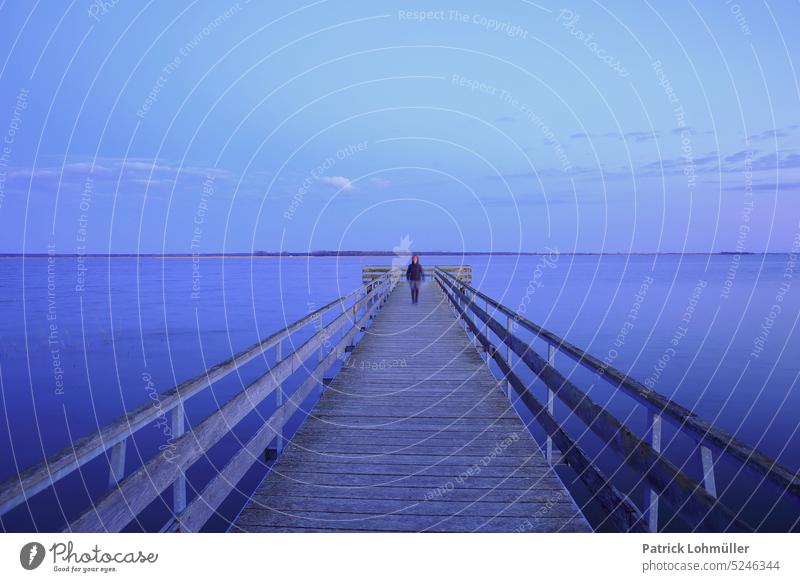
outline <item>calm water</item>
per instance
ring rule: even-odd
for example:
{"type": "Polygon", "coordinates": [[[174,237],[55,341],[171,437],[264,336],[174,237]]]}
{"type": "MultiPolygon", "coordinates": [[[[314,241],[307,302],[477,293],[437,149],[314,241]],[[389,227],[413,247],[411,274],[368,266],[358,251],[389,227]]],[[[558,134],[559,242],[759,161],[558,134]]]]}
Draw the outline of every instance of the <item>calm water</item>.
{"type": "MultiPolygon", "coordinates": [[[[123,413],[151,400],[152,395],[188,378],[361,284],[361,264],[388,263],[388,258],[316,259],[166,259],[39,259],[0,259],[0,380],[3,429],[0,433],[0,478],[5,479],[123,413]]],[[[796,326],[800,311],[800,282],[794,280],[789,256],[645,256],[637,257],[559,256],[469,258],[476,286],[563,337],[635,377],[793,469],[800,467],[800,392],[797,388],[800,339],[796,326]]],[[[3,529],[55,529],[103,491],[107,474],[97,461],[59,485],[58,494],[46,493],[4,517],[3,529]]],[[[744,480],[736,479],[722,494],[726,501],[744,503],[746,517],[766,529],[791,529],[797,512],[781,511],[744,480]],[[753,517],[766,512],[766,522],[753,517]]],[[[557,361],[566,373],[637,431],[644,431],[644,414],[627,400],[564,358],[557,361]]],[[[191,401],[188,420],[195,424],[262,373],[265,361],[256,361],[191,401]]],[[[235,447],[236,438],[246,438],[273,404],[268,401],[189,473],[189,481],[198,488],[235,447]]],[[[128,451],[128,472],[142,463],[164,440],[157,427],[147,427],[128,451]]],[[[580,443],[596,453],[610,475],[620,463],[587,434],[580,443]]],[[[157,503],[131,529],[157,529],[164,520],[164,508],[157,503]]],[[[666,432],[669,453],[678,460],[686,445],[666,432]]],[[[263,476],[264,468],[256,467],[242,484],[242,496],[263,476]]],[[[735,468],[722,465],[718,483],[735,476],[735,468]]],[[[227,515],[236,515],[241,495],[226,502],[227,515]]],[[[225,529],[222,517],[209,528],[225,529]]],[[[643,494],[631,480],[631,494],[643,494]]],[[[429,262],[452,263],[446,256],[429,262]]],[[[622,472],[618,476],[623,483],[632,477],[622,472]]],[[[685,470],[697,473],[691,462],[685,470]]]]}

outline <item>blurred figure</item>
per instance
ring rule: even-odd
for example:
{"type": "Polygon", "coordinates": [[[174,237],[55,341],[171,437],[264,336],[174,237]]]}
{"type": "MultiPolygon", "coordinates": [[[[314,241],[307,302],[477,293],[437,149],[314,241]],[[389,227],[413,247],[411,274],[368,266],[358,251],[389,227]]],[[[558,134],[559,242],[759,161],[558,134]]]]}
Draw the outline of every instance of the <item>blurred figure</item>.
{"type": "Polygon", "coordinates": [[[410,287],[411,291],[412,304],[418,303],[419,289],[420,284],[424,279],[424,272],[422,267],[419,262],[419,255],[414,255],[411,262],[407,268],[406,277],[410,287]]]}

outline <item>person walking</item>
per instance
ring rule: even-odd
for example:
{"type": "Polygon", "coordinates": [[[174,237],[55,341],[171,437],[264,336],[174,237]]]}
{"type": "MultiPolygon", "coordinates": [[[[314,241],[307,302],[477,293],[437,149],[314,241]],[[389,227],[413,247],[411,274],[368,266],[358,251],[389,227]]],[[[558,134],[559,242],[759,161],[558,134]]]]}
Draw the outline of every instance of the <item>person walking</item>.
{"type": "Polygon", "coordinates": [[[424,271],[419,262],[419,255],[414,255],[407,269],[406,276],[408,282],[411,290],[412,305],[418,303],[419,289],[420,284],[424,279],[424,271]]]}

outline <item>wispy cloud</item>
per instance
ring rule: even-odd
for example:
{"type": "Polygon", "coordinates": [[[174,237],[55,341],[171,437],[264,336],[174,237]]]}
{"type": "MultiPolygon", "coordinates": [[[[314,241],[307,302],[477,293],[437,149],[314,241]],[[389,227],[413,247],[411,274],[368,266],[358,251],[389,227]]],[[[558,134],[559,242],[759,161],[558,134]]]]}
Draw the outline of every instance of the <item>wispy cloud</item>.
{"type": "Polygon", "coordinates": [[[9,170],[8,190],[27,192],[30,188],[42,192],[81,193],[91,180],[94,197],[110,195],[118,191],[124,194],[142,194],[146,191],[150,197],[166,197],[175,187],[195,188],[208,178],[216,180],[231,180],[235,177],[225,169],[193,164],[183,166],[163,160],[120,158],[72,158],[55,164],[51,159],[36,167],[16,167],[9,170]]]}
{"type": "Polygon", "coordinates": [[[628,141],[643,142],[659,138],[662,134],[658,131],[629,131],[621,134],[617,132],[593,133],[580,132],[571,134],[569,137],[572,139],[617,139],[623,141],[628,141]]]}
{"type": "Polygon", "coordinates": [[[750,135],[748,139],[751,141],[758,141],[773,140],[779,138],[788,137],[789,133],[783,129],[770,129],[750,135]]]}
{"type": "Polygon", "coordinates": [[[67,180],[90,177],[94,179],[129,177],[133,176],[138,179],[142,179],[147,176],[151,176],[155,179],[162,179],[168,176],[175,178],[183,176],[213,176],[214,178],[231,177],[230,172],[220,168],[196,165],[192,164],[183,166],[165,161],[158,161],[134,158],[101,158],[93,159],[86,158],[66,161],[59,165],[48,164],[35,167],[14,168],[13,176],[21,177],[36,178],[57,176],[67,180]]]}
{"type": "Polygon", "coordinates": [[[316,178],[317,182],[322,184],[331,186],[346,191],[351,191],[354,187],[352,181],[344,176],[320,176],[316,178]]]}
{"type": "Polygon", "coordinates": [[[371,186],[378,188],[386,188],[390,187],[392,183],[387,179],[379,177],[371,178],[369,182],[371,186]]]}
{"type": "Polygon", "coordinates": [[[766,170],[800,168],[800,154],[793,152],[783,152],[775,152],[763,155],[753,160],[752,167],[753,171],[766,170]]]}
{"type": "Polygon", "coordinates": [[[660,136],[660,132],[656,131],[634,131],[625,133],[623,137],[626,139],[631,140],[631,139],[637,142],[642,142],[650,140],[658,139],[660,136]]]}
{"type": "MultiPolygon", "coordinates": [[[[768,182],[758,182],[751,185],[751,189],[755,191],[775,191],[800,190],[800,181],[796,180],[789,180],[791,181],[775,182],[774,181],[768,182]]],[[[736,185],[734,186],[726,186],[723,190],[730,191],[742,191],[742,185],[736,185]]]]}

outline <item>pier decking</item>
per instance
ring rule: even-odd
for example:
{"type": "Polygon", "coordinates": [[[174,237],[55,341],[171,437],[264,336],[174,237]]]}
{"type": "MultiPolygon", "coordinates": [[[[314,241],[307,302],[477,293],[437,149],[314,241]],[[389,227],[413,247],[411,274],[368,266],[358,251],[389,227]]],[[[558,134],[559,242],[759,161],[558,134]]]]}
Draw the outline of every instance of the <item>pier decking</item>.
{"type": "Polygon", "coordinates": [[[454,317],[447,300],[432,281],[423,284],[418,305],[412,305],[404,282],[396,289],[274,467],[235,522],[233,531],[590,531],[589,525],[525,428],[476,349],[454,317]]]}

